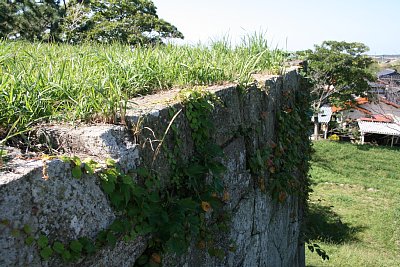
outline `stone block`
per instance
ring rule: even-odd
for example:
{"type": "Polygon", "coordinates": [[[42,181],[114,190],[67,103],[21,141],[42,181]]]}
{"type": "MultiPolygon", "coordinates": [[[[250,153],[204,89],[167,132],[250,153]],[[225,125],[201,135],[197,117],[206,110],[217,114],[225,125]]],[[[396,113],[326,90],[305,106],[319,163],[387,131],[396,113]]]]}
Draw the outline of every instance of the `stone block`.
{"type": "Polygon", "coordinates": [[[107,158],[116,159],[124,170],[133,169],[139,164],[139,153],[138,146],[134,143],[133,136],[125,126],[109,125],[93,125],[91,126],[79,126],[75,127],[69,126],[58,126],[44,127],[37,132],[38,137],[43,140],[43,139],[48,140],[48,144],[54,149],[65,153],[83,155],[86,157],[91,157],[103,160],[107,158]]]}
{"type": "Polygon", "coordinates": [[[215,130],[213,138],[217,145],[223,146],[236,136],[242,124],[243,119],[243,115],[241,111],[240,102],[240,97],[238,89],[236,86],[223,86],[219,87],[213,87],[212,90],[219,98],[222,104],[216,104],[215,109],[212,115],[212,119],[214,126],[215,130]]]}

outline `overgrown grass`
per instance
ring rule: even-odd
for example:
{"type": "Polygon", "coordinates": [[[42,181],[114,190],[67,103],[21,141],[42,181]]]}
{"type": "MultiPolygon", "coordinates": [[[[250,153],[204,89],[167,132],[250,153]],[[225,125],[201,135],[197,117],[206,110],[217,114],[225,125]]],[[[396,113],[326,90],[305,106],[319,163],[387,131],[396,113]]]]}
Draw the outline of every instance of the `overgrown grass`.
{"type": "Polygon", "coordinates": [[[233,81],[244,83],[248,82],[251,73],[268,71],[274,73],[278,72],[284,59],[284,53],[277,49],[269,49],[266,39],[261,33],[244,38],[242,44],[233,48],[226,39],[215,42],[209,46],[202,45],[192,46],[163,45],[151,47],[131,47],[119,44],[108,45],[90,44],[75,46],[60,44],[50,44],[0,41],[0,140],[26,130],[39,121],[48,120],[65,120],[70,121],[99,119],[108,122],[114,122],[116,113],[123,109],[128,99],[138,96],[152,93],[174,87],[217,84],[223,81],[233,81]]]}
{"type": "Polygon", "coordinates": [[[313,158],[311,172],[313,184],[313,192],[310,200],[312,235],[313,239],[325,249],[330,256],[330,260],[324,262],[314,253],[307,251],[306,256],[307,266],[397,266],[400,262],[400,150],[383,147],[359,146],[349,144],[330,142],[317,142],[313,144],[316,151],[313,158]]]}

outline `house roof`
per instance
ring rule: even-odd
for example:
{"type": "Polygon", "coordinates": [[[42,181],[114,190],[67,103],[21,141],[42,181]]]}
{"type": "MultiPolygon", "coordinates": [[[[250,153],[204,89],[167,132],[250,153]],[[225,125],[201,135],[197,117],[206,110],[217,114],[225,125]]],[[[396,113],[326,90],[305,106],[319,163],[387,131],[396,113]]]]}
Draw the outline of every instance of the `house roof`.
{"type": "Polygon", "coordinates": [[[365,133],[371,133],[389,135],[400,136],[400,125],[395,123],[378,122],[364,121],[359,120],[358,123],[360,130],[360,132],[365,133]]]}
{"type": "Polygon", "coordinates": [[[357,103],[343,108],[339,107],[332,107],[332,112],[347,110],[352,111],[356,110],[360,113],[354,113],[353,119],[357,119],[362,117],[366,117],[371,118],[372,116],[372,121],[382,121],[380,122],[388,121],[384,118],[394,118],[395,121],[400,121],[400,105],[394,103],[386,99],[381,97],[378,102],[369,102],[367,98],[358,98],[354,101],[357,103]]]}
{"type": "Polygon", "coordinates": [[[386,104],[387,104],[396,108],[400,108],[400,105],[397,104],[387,100],[383,98],[381,98],[380,101],[381,101],[386,104]]]}
{"type": "Polygon", "coordinates": [[[373,88],[382,88],[382,89],[386,88],[386,84],[377,82],[369,82],[368,80],[368,85],[373,88]]]}
{"type": "Polygon", "coordinates": [[[362,111],[361,108],[357,107],[357,105],[362,105],[368,103],[368,98],[362,98],[360,97],[355,99],[356,103],[356,107],[355,105],[350,103],[346,103],[346,106],[342,107],[340,107],[332,106],[332,112],[336,112],[344,110],[353,108],[358,109],[363,112],[366,113],[368,113],[368,110],[363,109],[362,111]]]}
{"type": "Polygon", "coordinates": [[[379,78],[383,76],[396,74],[397,72],[396,70],[392,69],[387,69],[383,70],[377,73],[377,77],[379,78]]]}
{"type": "Polygon", "coordinates": [[[371,115],[371,117],[361,117],[360,120],[363,121],[380,122],[384,122],[389,123],[393,122],[393,118],[391,116],[387,115],[382,115],[379,114],[375,115],[371,115]]]}

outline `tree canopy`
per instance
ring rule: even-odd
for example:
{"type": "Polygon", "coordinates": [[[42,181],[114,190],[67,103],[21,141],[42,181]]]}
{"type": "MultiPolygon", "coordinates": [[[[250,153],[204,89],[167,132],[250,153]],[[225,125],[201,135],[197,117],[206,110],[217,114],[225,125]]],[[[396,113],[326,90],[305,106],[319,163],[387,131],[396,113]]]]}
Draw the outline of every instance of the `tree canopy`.
{"type": "Polygon", "coordinates": [[[329,103],[341,106],[354,100],[354,95],[359,96],[363,96],[367,94],[369,88],[368,81],[373,81],[374,77],[368,69],[373,62],[371,58],[365,54],[369,50],[367,46],[361,43],[353,42],[324,41],[321,45],[315,45],[314,51],[310,50],[302,52],[308,62],[308,66],[307,75],[311,84],[312,106],[315,118],[322,105],[329,103]]]}
{"type": "Polygon", "coordinates": [[[176,27],[158,17],[154,3],[149,0],[104,0],[100,1],[80,0],[61,1],[57,0],[2,0],[0,4],[0,38],[21,39],[32,41],[60,41],[76,44],[87,40],[107,43],[116,41],[133,45],[138,44],[160,43],[165,38],[183,38],[182,33],[178,31],[176,27]]]}
{"type": "Polygon", "coordinates": [[[33,41],[44,41],[49,40],[59,35],[59,24],[64,11],[60,5],[60,0],[43,0],[39,1],[31,0],[2,0],[0,3],[0,38],[23,39],[33,41]]]}

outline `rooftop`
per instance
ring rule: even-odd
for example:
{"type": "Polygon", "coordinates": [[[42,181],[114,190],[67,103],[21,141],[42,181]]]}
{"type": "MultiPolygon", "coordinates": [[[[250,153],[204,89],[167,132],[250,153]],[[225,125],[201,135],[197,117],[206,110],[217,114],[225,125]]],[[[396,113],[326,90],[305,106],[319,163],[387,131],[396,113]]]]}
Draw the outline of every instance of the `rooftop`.
{"type": "Polygon", "coordinates": [[[358,123],[360,130],[360,132],[365,133],[369,133],[382,134],[389,135],[400,136],[400,125],[395,123],[377,122],[367,121],[363,121],[359,120],[358,123]]]}

